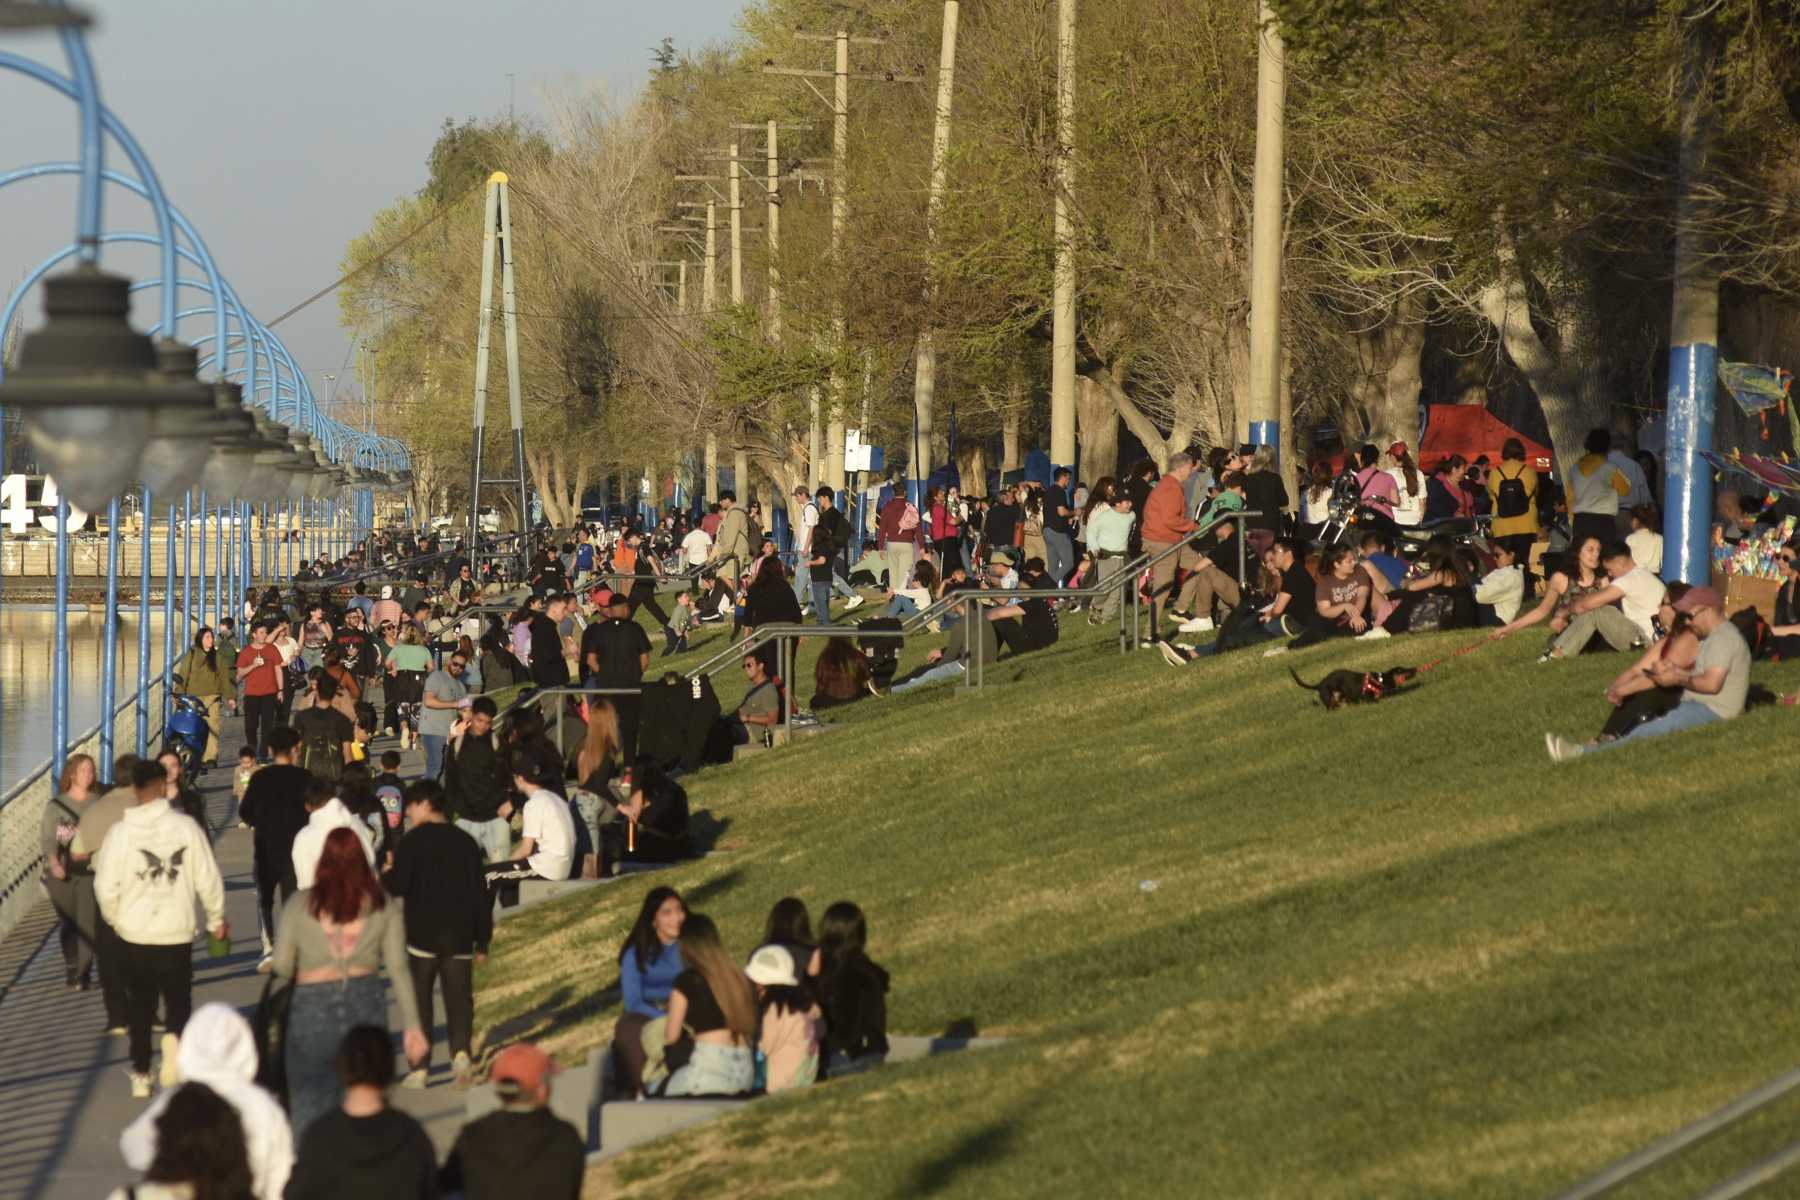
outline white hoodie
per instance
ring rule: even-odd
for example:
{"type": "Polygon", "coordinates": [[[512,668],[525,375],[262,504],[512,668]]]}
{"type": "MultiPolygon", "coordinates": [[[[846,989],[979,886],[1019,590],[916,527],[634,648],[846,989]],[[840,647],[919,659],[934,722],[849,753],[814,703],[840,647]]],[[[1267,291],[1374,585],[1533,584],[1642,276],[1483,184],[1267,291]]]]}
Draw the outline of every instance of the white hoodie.
{"type": "Polygon", "coordinates": [[[191,944],[196,932],[194,913],[196,901],[204,908],[208,930],[223,923],[223,884],[206,835],[191,818],[173,810],[166,799],[129,807],[109,832],[94,858],[95,889],[100,913],[123,940],[132,944],[166,946],[191,944]]]}
{"type": "MultiPolygon", "coordinates": [[[[260,1200],[280,1200],[295,1161],[291,1130],[285,1113],[274,1097],[253,1082],[259,1060],[251,1028],[237,1011],[224,1003],[210,1002],[193,1012],[183,1032],[177,1056],[178,1080],[206,1084],[236,1110],[243,1125],[255,1196],[260,1200]]],[[[148,1168],[157,1150],[156,1122],[174,1092],[165,1089],[120,1136],[119,1148],[127,1167],[140,1172],[148,1168]]]]}
{"type": "Polygon", "coordinates": [[[339,799],[334,797],[309,815],[308,824],[296,834],[291,853],[297,886],[301,890],[312,888],[326,837],[335,829],[348,828],[358,837],[371,867],[375,867],[375,853],[372,834],[367,824],[350,811],[339,799]]]}

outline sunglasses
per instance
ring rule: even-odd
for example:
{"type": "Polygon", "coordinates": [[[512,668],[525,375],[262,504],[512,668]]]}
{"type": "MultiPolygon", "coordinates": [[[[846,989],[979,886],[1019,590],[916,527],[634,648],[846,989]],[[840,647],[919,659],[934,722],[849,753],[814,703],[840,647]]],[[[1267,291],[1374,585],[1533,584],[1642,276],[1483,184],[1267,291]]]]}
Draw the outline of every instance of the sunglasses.
{"type": "Polygon", "coordinates": [[[452,670],[459,670],[466,667],[466,661],[459,659],[451,659],[448,665],[452,670]]]}

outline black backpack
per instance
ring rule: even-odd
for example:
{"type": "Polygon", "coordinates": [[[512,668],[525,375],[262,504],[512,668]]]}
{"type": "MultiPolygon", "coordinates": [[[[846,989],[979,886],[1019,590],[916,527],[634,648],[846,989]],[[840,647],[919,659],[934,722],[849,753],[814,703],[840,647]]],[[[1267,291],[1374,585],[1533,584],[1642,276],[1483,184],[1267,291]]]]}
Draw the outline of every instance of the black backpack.
{"type": "Polygon", "coordinates": [[[331,710],[314,708],[295,715],[292,726],[302,735],[298,763],[316,778],[336,781],[341,774],[343,763],[342,741],[336,735],[331,710]]]}
{"type": "Polygon", "coordinates": [[[1509,477],[1503,475],[1496,491],[1494,514],[1498,517],[1511,518],[1526,515],[1531,509],[1531,496],[1522,481],[1520,475],[1509,477]]]}
{"type": "MultiPolygon", "coordinates": [[[[903,639],[888,637],[864,637],[858,639],[858,645],[865,655],[872,676],[878,688],[887,688],[896,674],[903,639]]],[[[859,630],[899,631],[903,623],[898,618],[867,618],[856,623],[859,630]]]]}
{"type": "Polygon", "coordinates": [[[1779,658],[1776,642],[1769,624],[1755,607],[1741,609],[1730,617],[1731,622],[1736,626],[1746,642],[1752,661],[1771,661],[1779,658]]]}

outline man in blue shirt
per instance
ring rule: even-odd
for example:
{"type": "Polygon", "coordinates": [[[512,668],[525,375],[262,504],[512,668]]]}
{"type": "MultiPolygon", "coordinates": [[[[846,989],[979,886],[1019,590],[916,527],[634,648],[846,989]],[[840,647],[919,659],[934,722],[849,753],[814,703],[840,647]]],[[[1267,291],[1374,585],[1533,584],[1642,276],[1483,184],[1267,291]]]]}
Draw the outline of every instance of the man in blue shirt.
{"type": "Polygon", "coordinates": [[[1369,566],[1380,571],[1390,589],[1400,586],[1407,573],[1407,564],[1395,555],[1392,537],[1379,532],[1367,532],[1362,538],[1360,544],[1362,561],[1369,566]]]}

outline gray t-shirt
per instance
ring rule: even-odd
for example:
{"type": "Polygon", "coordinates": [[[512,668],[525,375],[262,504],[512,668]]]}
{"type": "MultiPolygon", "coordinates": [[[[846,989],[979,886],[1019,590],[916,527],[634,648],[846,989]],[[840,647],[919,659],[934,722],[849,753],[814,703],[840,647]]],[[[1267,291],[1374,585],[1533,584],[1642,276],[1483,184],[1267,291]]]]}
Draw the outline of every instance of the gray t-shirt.
{"type": "MultiPolygon", "coordinates": [[[[426,679],[424,686],[424,695],[438,700],[454,702],[465,698],[468,694],[466,686],[448,672],[440,669],[432,672],[426,679]]],[[[421,703],[419,722],[419,733],[425,735],[448,737],[452,726],[460,713],[454,708],[436,708],[421,703]]]]}
{"type": "Polygon", "coordinates": [[[1725,683],[1718,694],[1708,695],[1689,690],[1683,692],[1683,702],[1692,701],[1701,703],[1722,719],[1731,719],[1740,715],[1744,708],[1749,681],[1750,655],[1748,645],[1735,625],[1727,620],[1722,620],[1712,633],[1702,640],[1694,669],[1696,676],[1723,666],[1726,671],[1725,683]]]}

